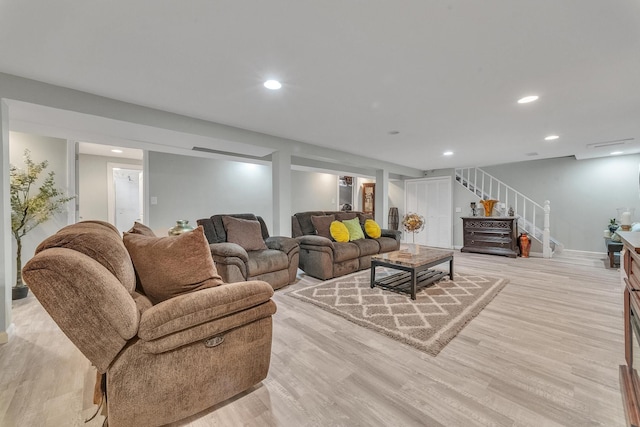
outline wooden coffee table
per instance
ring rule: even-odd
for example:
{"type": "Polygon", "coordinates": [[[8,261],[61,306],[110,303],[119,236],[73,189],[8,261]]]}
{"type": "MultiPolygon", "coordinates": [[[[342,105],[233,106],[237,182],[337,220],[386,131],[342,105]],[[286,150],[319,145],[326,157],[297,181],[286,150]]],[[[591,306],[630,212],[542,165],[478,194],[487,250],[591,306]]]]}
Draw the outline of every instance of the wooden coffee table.
{"type": "Polygon", "coordinates": [[[433,248],[419,245],[415,245],[411,250],[400,250],[371,256],[371,288],[378,286],[395,291],[410,293],[411,299],[416,300],[417,285],[426,286],[435,282],[448,275],[453,281],[453,251],[433,248]],[[401,270],[399,273],[376,279],[376,270],[377,266],[401,270]],[[430,268],[449,261],[449,271],[445,272],[431,269],[430,268]]]}

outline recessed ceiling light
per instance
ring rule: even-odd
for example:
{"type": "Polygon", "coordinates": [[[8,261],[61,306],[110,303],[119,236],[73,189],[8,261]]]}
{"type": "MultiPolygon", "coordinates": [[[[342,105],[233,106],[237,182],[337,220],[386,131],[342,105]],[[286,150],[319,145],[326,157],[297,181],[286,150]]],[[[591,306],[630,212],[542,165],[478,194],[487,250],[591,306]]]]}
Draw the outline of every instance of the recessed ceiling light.
{"type": "Polygon", "coordinates": [[[447,151],[442,154],[445,156],[450,156],[454,154],[453,151],[447,151]]]}
{"type": "Polygon", "coordinates": [[[387,133],[390,135],[396,135],[400,133],[400,131],[396,130],[392,130],[387,133]]]}
{"type": "Polygon", "coordinates": [[[264,87],[265,87],[271,90],[277,90],[281,88],[283,86],[282,85],[279,81],[275,80],[268,80],[264,82],[264,87]]]}
{"type": "Polygon", "coordinates": [[[622,151],[613,151],[615,152],[611,152],[610,155],[619,155],[625,153],[622,151]]]}
{"type": "Polygon", "coordinates": [[[521,104],[525,103],[529,103],[535,101],[539,99],[539,96],[535,95],[530,95],[532,96],[526,96],[518,100],[517,102],[521,104]]]}
{"type": "Polygon", "coordinates": [[[123,150],[117,149],[112,149],[111,152],[116,153],[123,153],[123,150]]]}
{"type": "Polygon", "coordinates": [[[550,135],[544,138],[547,141],[555,140],[559,138],[559,136],[557,135],[550,135]]]}

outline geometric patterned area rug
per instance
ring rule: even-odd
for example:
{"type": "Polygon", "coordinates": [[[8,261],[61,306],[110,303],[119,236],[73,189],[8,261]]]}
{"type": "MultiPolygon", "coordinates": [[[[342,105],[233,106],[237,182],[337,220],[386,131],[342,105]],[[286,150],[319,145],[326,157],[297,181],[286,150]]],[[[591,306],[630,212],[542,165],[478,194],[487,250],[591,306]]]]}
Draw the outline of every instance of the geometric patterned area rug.
{"type": "MultiPolygon", "coordinates": [[[[416,300],[411,300],[410,294],[401,294],[378,287],[370,289],[370,269],[309,286],[293,290],[286,294],[298,299],[314,304],[325,310],[341,316],[357,324],[376,331],[435,356],[491,301],[508,282],[508,280],[480,275],[454,273],[454,281],[448,278],[420,289],[416,296],[416,300]]],[[[398,271],[378,268],[377,275],[392,274],[398,271]]]]}

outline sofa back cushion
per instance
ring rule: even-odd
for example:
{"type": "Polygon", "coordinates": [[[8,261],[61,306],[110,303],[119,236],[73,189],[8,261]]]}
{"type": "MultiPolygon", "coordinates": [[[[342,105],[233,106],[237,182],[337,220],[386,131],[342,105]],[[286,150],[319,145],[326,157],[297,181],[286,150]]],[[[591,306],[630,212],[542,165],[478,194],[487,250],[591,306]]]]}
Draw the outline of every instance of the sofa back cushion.
{"type": "Polygon", "coordinates": [[[56,248],[66,248],[86,255],[98,262],[116,277],[129,293],[135,291],[136,279],[133,265],[118,230],[109,223],[98,221],[84,221],[60,229],[57,233],[40,243],[35,252],[36,254],[47,249],[56,248]]]}
{"type": "Polygon", "coordinates": [[[124,240],[125,245],[131,256],[145,294],[154,305],[178,295],[220,285],[224,282],[218,274],[212,258],[208,243],[204,235],[203,228],[199,226],[194,230],[177,236],[159,237],[153,237],[131,233],[125,233],[124,240]]]}
{"type": "Polygon", "coordinates": [[[357,217],[357,214],[354,212],[336,212],[335,215],[336,220],[341,221],[349,220],[353,219],[357,217]]]}
{"type": "Polygon", "coordinates": [[[303,235],[315,235],[316,229],[311,219],[312,216],[322,216],[326,215],[324,211],[309,211],[307,212],[303,212],[294,214],[294,216],[297,220],[300,226],[300,229],[303,235]]]}
{"type": "Polygon", "coordinates": [[[225,216],[229,216],[235,218],[250,220],[256,220],[260,223],[260,227],[263,239],[266,240],[269,236],[268,229],[262,217],[247,213],[245,214],[217,214],[207,218],[197,220],[197,224],[203,227],[205,236],[210,244],[227,242],[227,235],[222,218],[225,216]]]}

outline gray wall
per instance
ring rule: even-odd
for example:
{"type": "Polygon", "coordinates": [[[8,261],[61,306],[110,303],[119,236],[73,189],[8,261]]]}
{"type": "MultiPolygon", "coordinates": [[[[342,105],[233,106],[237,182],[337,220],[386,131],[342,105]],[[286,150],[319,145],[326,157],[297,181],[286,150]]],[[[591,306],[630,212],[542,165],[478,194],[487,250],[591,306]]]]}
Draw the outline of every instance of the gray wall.
{"type": "Polygon", "coordinates": [[[83,154],[79,154],[78,168],[79,190],[78,194],[79,210],[79,220],[97,220],[108,221],[108,201],[107,186],[109,178],[107,174],[107,163],[116,163],[142,165],[141,160],[83,154]]]}
{"type": "Polygon", "coordinates": [[[338,179],[338,175],[323,173],[293,170],[291,173],[292,183],[291,210],[292,214],[299,212],[320,210],[332,211],[337,209],[338,179]]]}
{"type": "MultiPolygon", "coordinates": [[[[66,193],[73,195],[74,191],[69,191],[67,184],[67,140],[15,132],[10,132],[10,163],[21,169],[24,169],[24,148],[31,150],[31,159],[37,163],[47,159],[49,166],[41,173],[40,183],[50,171],[55,172],[55,179],[56,187],[61,189],[66,193]]],[[[40,242],[68,224],[67,212],[65,211],[57,214],[48,221],[41,224],[28,233],[23,239],[22,261],[24,265],[34,254],[35,249],[40,242]]],[[[13,244],[13,262],[15,262],[16,245],[14,239],[13,244]]],[[[31,192],[32,196],[38,193],[36,188],[31,192]]],[[[12,282],[16,279],[14,270],[12,282]]]]}
{"type": "Polygon", "coordinates": [[[597,252],[604,252],[603,232],[607,227],[609,219],[617,215],[616,207],[631,207],[636,209],[635,221],[640,221],[639,174],[640,154],[580,160],[570,157],[515,163],[481,168],[541,204],[546,200],[551,201],[551,234],[564,244],[566,249],[597,252]]]}
{"type": "Polygon", "coordinates": [[[169,228],[176,224],[176,220],[185,219],[195,226],[196,219],[207,218],[215,214],[234,213],[252,213],[263,217],[270,231],[272,230],[272,199],[271,170],[270,166],[153,152],[149,152],[149,197],[157,197],[157,204],[149,207],[149,226],[160,235],[165,235],[169,228]]]}

